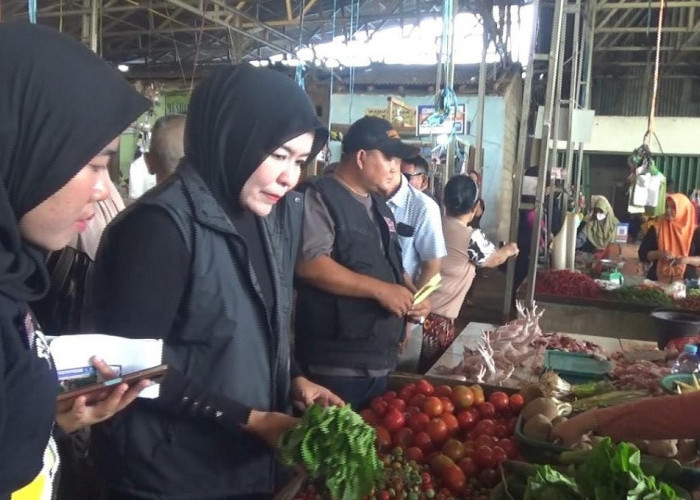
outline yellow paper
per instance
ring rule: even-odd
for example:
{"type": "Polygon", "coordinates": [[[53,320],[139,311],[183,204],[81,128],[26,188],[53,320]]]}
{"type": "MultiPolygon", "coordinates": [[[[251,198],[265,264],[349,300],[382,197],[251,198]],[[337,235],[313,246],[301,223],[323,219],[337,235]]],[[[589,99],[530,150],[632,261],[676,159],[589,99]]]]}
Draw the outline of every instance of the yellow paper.
{"type": "Polygon", "coordinates": [[[433,276],[429,282],[424,285],[421,289],[414,294],[413,306],[423,301],[430,295],[440,287],[441,281],[441,276],[438,272],[437,274],[433,276]]]}

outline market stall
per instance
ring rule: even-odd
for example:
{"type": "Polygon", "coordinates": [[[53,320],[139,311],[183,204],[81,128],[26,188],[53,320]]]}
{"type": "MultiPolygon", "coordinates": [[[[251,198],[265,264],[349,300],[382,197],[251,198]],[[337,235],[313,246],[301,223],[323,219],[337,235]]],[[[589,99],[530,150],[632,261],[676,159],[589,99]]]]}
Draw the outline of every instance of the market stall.
{"type": "Polygon", "coordinates": [[[543,326],[547,312],[519,307],[519,318],[506,325],[469,323],[425,377],[408,374],[393,374],[388,391],[355,414],[349,413],[336,423],[331,416],[341,412],[315,409],[304,425],[282,441],[282,457],[297,457],[289,462],[304,465],[314,479],[301,475],[280,500],[343,498],[374,499],[491,499],[550,498],[543,493],[550,488],[565,490],[567,495],[553,498],[630,498],[689,499],[700,484],[697,443],[693,438],[639,443],[614,442],[605,436],[586,433],[575,443],[554,442],[552,429],[562,418],[595,408],[607,408],[700,387],[689,375],[669,377],[669,365],[679,353],[673,344],[661,351],[655,342],[547,331],[543,326]],[[613,488],[601,496],[590,492],[592,477],[604,477],[613,488]],[[634,489],[639,496],[618,496],[634,489]]]}

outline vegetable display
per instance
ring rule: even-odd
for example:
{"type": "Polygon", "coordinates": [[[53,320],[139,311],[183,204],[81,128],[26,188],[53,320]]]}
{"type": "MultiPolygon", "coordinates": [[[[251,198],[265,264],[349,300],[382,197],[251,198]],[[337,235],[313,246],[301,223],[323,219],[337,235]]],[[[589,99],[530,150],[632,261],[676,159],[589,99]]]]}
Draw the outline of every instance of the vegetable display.
{"type": "Polygon", "coordinates": [[[625,302],[646,305],[654,305],[663,306],[672,304],[672,298],[657,286],[640,285],[638,286],[624,286],[616,290],[609,292],[614,299],[625,302]]]}
{"type": "Polygon", "coordinates": [[[542,273],[538,273],[535,286],[536,293],[550,294],[574,297],[583,297],[592,298],[599,297],[602,293],[601,289],[596,283],[594,279],[587,275],[577,272],[566,270],[556,270],[542,273]]]}
{"type": "Polygon", "coordinates": [[[383,468],[374,446],[376,435],[374,429],[367,425],[358,414],[351,410],[349,406],[324,408],[318,405],[312,405],[307,410],[298,425],[283,435],[280,442],[281,456],[284,463],[288,465],[303,465],[312,478],[322,478],[334,500],[357,500],[371,491],[383,468]]]}
{"type": "Polygon", "coordinates": [[[629,443],[622,442],[615,446],[608,437],[600,441],[589,453],[574,452],[566,452],[562,454],[561,461],[566,461],[567,453],[572,457],[580,455],[586,457],[576,471],[575,479],[583,498],[600,499],[613,499],[618,498],[655,500],[670,500],[678,498],[674,490],[668,485],[661,482],[657,483],[656,477],[645,474],[641,467],[641,452],[629,443]]]}
{"type": "MultiPolygon", "coordinates": [[[[503,461],[520,457],[513,434],[517,417],[525,404],[521,394],[509,394],[503,391],[485,392],[480,385],[435,385],[424,379],[406,384],[397,391],[389,391],[371,401],[369,407],[361,410],[360,415],[372,433],[373,455],[367,450],[361,452],[338,431],[332,422],[325,422],[329,410],[315,409],[298,428],[284,438],[283,455],[286,462],[305,465],[312,478],[293,496],[294,500],[326,500],[344,498],[359,500],[487,500],[491,490],[500,480],[499,466],[503,461]],[[364,474],[373,480],[361,486],[350,483],[348,479],[357,474],[355,462],[361,460],[364,453],[378,457],[380,467],[376,475],[364,474]],[[334,472],[343,478],[343,490],[332,490],[329,481],[334,472]],[[329,453],[353,455],[343,460],[327,461],[329,453]],[[320,465],[326,467],[323,471],[313,468],[320,465]],[[326,443],[321,451],[318,443],[326,443]]],[[[353,413],[352,424],[356,424],[356,417],[353,413]]],[[[367,443],[363,439],[363,450],[367,443]]]]}

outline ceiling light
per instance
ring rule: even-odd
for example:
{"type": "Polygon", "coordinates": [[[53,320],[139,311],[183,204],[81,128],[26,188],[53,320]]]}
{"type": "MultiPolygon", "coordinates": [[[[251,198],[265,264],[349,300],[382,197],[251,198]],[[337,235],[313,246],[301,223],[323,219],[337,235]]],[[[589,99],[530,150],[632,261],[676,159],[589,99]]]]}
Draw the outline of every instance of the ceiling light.
{"type": "Polygon", "coordinates": [[[119,71],[124,72],[128,72],[129,70],[129,66],[125,64],[119,64],[117,67],[119,71]]]}

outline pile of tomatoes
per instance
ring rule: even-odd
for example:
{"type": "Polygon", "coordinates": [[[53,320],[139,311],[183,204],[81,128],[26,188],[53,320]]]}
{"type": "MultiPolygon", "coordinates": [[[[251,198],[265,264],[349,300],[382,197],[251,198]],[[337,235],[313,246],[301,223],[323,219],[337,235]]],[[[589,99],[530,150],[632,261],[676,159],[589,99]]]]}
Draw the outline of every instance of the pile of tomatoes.
{"type": "Polygon", "coordinates": [[[437,481],[440,491],[449,491],[453,497],[441,496],[446,498],[475,499],[488,498],[488,491],[496,485],[500,479],[497,466],[504,460],[518,458],[518,452],[513,437],[517,417],[525,402],[521,394],[509,395],[501,391],[494,392],[486,396],[479,385],[435,386],[425,379],[405,386],[398,392],[390,391],[372,400],[370,406],[360,412],[364,420],[376,429],[378,450],[381,454],[397,447],[401,448],[406,458],[419,464],[426,464],[437,481]]]}

